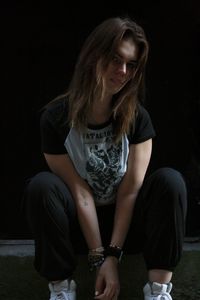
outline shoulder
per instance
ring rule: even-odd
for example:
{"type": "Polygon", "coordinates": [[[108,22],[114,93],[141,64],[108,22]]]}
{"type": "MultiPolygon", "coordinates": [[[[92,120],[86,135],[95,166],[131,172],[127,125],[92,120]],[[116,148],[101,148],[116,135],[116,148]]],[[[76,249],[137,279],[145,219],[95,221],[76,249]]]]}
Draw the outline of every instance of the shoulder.
{"type": "Polygon", "coordinates": [[[148,111],[142,104],[138,104],[137,106],[136,113],[136,121],[138,121],[142,119],[143,118],[150,118],[150,115],[148,111]]]}
{"type": "Polygon", "coordinates": [[[66,123],[67,119],[67,111],[68,113],[67,104],[67,100],[66,96],[63,95],[56,98],[50,102],[42,108],[40,117],[41,121],[41,123],[49,122],[55,125],[56,126],[58,126],[64,123],[66,123]]]}
{"type": "Polygon", "coordinates": [[[151,126],[152,128],[152,121],[149,111],[143,106],[145,105],[139,104],[138,105],[136,110],[135,121],[135,129],[136,131],[137,127],[144,127],[148,126],[147,127],[151,126]]]}
{"type": "Polygon", "coordinates": [[[129,141],[132,143],[139,143],[144,141],[155,136],[155,132],[150,115],[148,111],[142,104],[138,104],[136,111],[135,118],[131,131],[129,135],[129,141]]]}
{"type": "Polygon", "coordinates": [[[70,129],[68,125],[67,119],[67,115],[66,102],[64,98],[60,98],[54,100],[49,103],[42,109],[40,119],[41,146],[43,152],[51,154],[63,154],[67,152],[64,146],[64,142],[68,134],[70,129]]]}
{"type": "Polygon", "coordinates": [[[55,117],[59,117],[61,114],[66,112],[67,110],[67,97],[65,95],[61,95],[54,99],[44,106],[42,113],[46,113],[51,115],[55,117]]]}

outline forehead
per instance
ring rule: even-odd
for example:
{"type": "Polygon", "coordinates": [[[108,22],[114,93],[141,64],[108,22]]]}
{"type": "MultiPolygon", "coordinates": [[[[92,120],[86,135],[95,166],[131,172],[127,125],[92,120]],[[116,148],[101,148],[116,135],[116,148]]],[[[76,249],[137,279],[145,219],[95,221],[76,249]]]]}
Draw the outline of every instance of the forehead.
{"type": "Polygon", "coordinates": [[[128,61],[131,60],[137,60],[138,56],[139,48],[138,50],[138,46],[131,38],[129,39],[124,39],[120,41],[116,50],[116,54],[117,54],[121,57],[128,61]]]}

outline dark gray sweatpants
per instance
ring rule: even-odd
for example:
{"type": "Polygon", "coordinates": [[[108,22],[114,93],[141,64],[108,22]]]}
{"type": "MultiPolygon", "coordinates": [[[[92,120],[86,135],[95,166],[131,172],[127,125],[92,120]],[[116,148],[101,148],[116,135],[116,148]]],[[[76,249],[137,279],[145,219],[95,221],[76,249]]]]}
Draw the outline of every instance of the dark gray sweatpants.
{"type": "MultiPolygon", "coordinates": [[[[142,251],[147,269],[163,269],[173,271],[181,258],[184,235],[187,204],[187,195],[185,183],[181,174],[176,170],[169,168],[161,168],[146,178],[141,189],[137,199],[129,232],[124,247],[124,253],[138,253],[142,251]]],[[[35,241],[35,259],[34,264],[37,271],[44,277],[49,280],[60,280],[71,277],[76,267],[76,253],[87,253],[87,247],[80,229],[77,218],[75,204],[67,187],[59,177],[49,172],[41,172],[30,179],[24,194],[24,205],[26,217],[35,241]]],[[[102,207],[97,207],[97,212],[104,246],[108,245],[110,241],[115,208],[113,204],[102,207]]]]}

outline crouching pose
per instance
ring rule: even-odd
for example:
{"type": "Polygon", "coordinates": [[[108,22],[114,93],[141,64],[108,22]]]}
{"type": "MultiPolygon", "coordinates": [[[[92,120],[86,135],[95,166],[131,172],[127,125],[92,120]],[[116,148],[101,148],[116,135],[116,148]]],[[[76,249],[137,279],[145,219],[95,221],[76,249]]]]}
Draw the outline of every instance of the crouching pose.
{"type": "Polygon", "coordinates": [[[181,258],[186,210],[186,189],[182,174],[171,168],[161,168],[151,173],[147,172],[152,150],[152,143],[155,133],[150,116],[143,104],[145,67],[148,55],[148,43],[142,28],[131,19],[118,17],[107,19],[97,26],[85,41],[77,61],[72,79],[65,94],[58,97],[44,107],[40,119],[42,151],[50,171],[41,172],[32,177],[25,190],[24,199],[27,219],[35,240],[35,256],[34,265],[39,274],[49,280],[50,300],[76,300],[76,285],[73,275],[77,265],[76,258],[77,251],[85,243],[88,255],[88,266],[95,274],[94,299],[105,300],[117,300],[120,292],[119,271],[120,266],[119,262],[128,245],[133,253],[143,253],[148,275],[148,280],[143,289],[145,300],[172,299],[170,295],[172,274],[181,258]]]}

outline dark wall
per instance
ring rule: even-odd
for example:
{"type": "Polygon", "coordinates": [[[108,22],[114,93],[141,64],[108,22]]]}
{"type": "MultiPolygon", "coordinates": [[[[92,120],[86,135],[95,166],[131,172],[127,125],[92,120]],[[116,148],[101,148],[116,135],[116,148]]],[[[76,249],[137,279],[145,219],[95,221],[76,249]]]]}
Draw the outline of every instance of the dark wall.
{"type": "Polygon", "coordinates": [[[44,5],[36,6],[25,3],[19,4],[9,2],[1,4],[0,15],[1,13],[2,67],[1,71],[3,79],[1,104],[2,136],[1,146],[3,150],[2,161],[3,168],[2,177],[2,192],[0,218],[1,219],[0,238],[21,238],[30,236],[26,223],[20,211],[20,205],[24,188],[25,180],[39,171],[47,168],[40,150],[40,142],[38,116],[39,109],[50,100],[65,90],[70,79],[76,59],[83,41],[95,26],[107,17],[125,14],[130,15],[144,27],[150,44],[150,54],[147,69],[147,92],[146,105],[151,115],[157,134],[155,141],[151,165],[152,169],[162,166],[171,166],[182,172],[186,179],[189,193],[189,211],[187,225],[188,234],[195,234],[200,231],[199,217],[200,211],[198,203],[200,198],[200,123],[199,119],[200,111],[199,84],[200,54],[200,6],[197,1],[192,0],[180,3],[171,4],[167,1],[130,1],[119,5],[110,3],[111,8],[107,9],[107,1],[93,2],[88,10],[84,4],[75,3],[70,9],[67,4],[44,5]]]}

